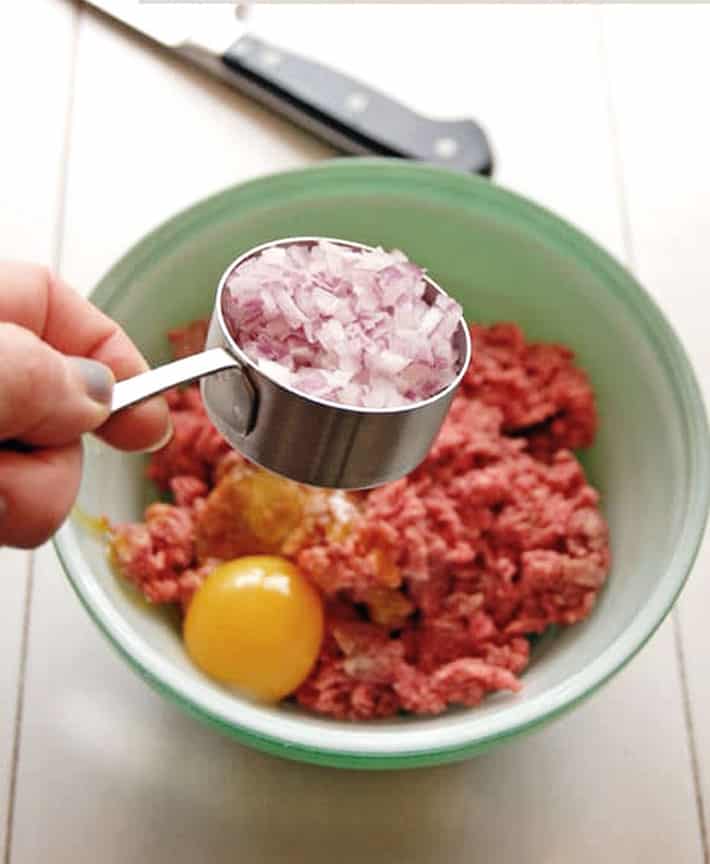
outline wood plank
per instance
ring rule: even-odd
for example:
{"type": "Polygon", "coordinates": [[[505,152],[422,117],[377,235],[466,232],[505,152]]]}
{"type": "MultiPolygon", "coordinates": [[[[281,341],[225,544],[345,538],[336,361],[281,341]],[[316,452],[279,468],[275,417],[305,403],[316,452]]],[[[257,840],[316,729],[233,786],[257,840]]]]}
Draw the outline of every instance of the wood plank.
{"type": "Polygon", "coordinates": [[[62,272],[79,290],[88,290],[115,258],[142,235],[176,211],[235,182],[269,172],[291,168],[322,157],[332,152],[289,124],[273,118],[254,103],[159,50],[146,41],[112,25],[100,16],[88,13],[82,21],[77,69],[76,110],[68,179],[66,237],[62,272]]]}
{"type": "Polygon", "coordinates": [[[75,8],[68,0],[23,0],[22,4],[3,4],[0,10],[0,47],[4,73],[0,88],[3,110],[0,180],[2,207],[0,211],[0,255],[5,258],[30,259],[54,268],[58,234],[58,217],[63,191],[66,120],[68,110],[75,8]],[[30,57],[41,58],[41,62],[31,63],[30,57]]]}
{"type": "MultiPolygon", "coordinates": [[[[706,35],[710,26],[710,7],[686,7],[681,10],[660,6],[646,9],[609,9],[604,12],[605,35],[628,211],[629,226],[637,273],[676,327],[694,363],[707,402],[710,395],[710,354],[708,290],[710,233],[710,175],[707,162],[710,151],[710,118],[705,110],[710,69],[706,35]],[[633,63],[629,57],[629,44],[634,44],[633,63]]],[[[710,825],[710,644],[706,614],[710,606],[710,543],[705,542],[679,607],[682,640],[706,826],[710,825]]]]}
{"type": "Polygon", "coordinates": [[[7,817],[11,809],[10,805],[14,782],[16,755],[15,747],[16,739],[18,698],[20,690],[20,674],[27,587],[30,558],[29,554],[14,550],[0,548],[0,572],[4,587],[3,602],[0,606],[0,679],[0,848],[5,849],[9,825],[7,817]]]}
{"type": "MultiPolygon", "coordinates": [[[[2,107],[2,134],[0,154],[0,258],[27,259],[54,266],[62,189],[62,159],[68,104],[74,9],[71,4],[47,0],[25,0],[20,4],[3,4],[0,10],[0,55],[4,74],[0,83],[0,103],[2,107]],[[41,57],[41,64],[29,59],[28,50],[34,58],[41,57]]],[[[14,763],[15,733],[22,638],[30,557],[27,553],[0,548],[0,575],[3,586],[3,600],[0,606],[0,796],[0,849],[5,849],[14,763]]]]}

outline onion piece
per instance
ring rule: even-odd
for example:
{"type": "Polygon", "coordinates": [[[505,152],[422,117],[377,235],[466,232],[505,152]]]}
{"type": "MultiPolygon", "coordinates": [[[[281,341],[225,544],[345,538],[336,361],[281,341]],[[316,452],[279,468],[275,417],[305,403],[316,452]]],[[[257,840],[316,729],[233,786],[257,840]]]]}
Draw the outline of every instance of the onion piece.
{"type": "Polygon", "coordinates": [[[229,275],[222,306],[227,327],[243,350],[269,377],[304,394],[359,407],[392,408],[424,400],[447,386],[456,374],[460,357],[452,339],[461,318],[461,306],[445,295],[437,295],[431,305],[424,300],[426,288],[422,269],[411,263],[401,251],[387,252],[381,248],[362,252],[324,241],[312,246],[272,247],[243,263],[229,275]]]}

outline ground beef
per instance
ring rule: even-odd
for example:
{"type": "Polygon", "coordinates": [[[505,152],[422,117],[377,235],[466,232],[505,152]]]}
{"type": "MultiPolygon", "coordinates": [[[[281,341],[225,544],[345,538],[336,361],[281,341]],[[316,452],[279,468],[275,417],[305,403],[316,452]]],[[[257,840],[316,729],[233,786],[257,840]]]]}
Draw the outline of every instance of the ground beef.
{"type": "MultiPolygon", "coordinates": [[[[322,592],[326,608],[326,634],[318,662],[294,697],[304,708],[340,719],[365,720],[401,713],[437,714],[453,704],[475,706],[491,691],[517,691],[530,654],[529,637],[555,625],[571,625],[589,615],[609,569],[609,538],[596,493],[571,450],[593,443],[597,420],[593,395],[587,377],[564,346],[527,343],[517,325],[500,324],[489,327],[472,325],[473,359],[440,433],[425,461],[409,476],[368,493],[353,494],[310,489],[264,472],[230,449],[207,420],[196,385],[168,394],[176,432],[170,444],[150,459],[149,476],[172,495],[173,504],[155,503],[147,509],[143,523],[112,526],[111,550],[119,571],[153,602],[187,604],[200,583],[220,561],[261,552],[288,556],[322,592]]],[[[177,357],[198,349],[204,338],[204,323],[169,334],[177,357]]]]}
{"type": "Polygon", "coordinates": [[[597,418],[594,397],[586,374],[574,364],[574,355],[566,346],[540,343],[527,343],[520,328],[516,324],[502,323],[487,327],[471,325],[474,358],[462,383],[464,392],[489,405],[497,407],[503,412],[502,430],[509,435],[525,435],[530,453],[541,458],[549,458],[560,448],[577,449],[591,446],[596,432],[597,418]]]}
{"type": "Polygon", "coordinates": [[[170,488],[178,478],[189,478],[212,486],[214,479],[213,471],[220,461],[231,450],[230,446],[210,422],[203,407],[198,385],[169,391],[165,394],[169,405],[175,434],[166,446],[153,455],[148,470],[148,476],[163,490],[170,488]]]}

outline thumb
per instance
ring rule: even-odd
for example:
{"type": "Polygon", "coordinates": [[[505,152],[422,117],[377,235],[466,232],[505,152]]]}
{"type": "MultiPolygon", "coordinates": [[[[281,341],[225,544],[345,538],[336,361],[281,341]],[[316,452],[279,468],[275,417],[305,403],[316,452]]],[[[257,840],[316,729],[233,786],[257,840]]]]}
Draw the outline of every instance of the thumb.
{"type": "Polygon", "coordinates": [[[0,441],[11,439],[38,446],[62,446],[76,440],[81,434],[94,430],[104,423],[109,415],[114,378],[110,369],[99,362],[81,357],[67,357],[54,349],[30,331],[11,323],[0,323],[0,441]]]}

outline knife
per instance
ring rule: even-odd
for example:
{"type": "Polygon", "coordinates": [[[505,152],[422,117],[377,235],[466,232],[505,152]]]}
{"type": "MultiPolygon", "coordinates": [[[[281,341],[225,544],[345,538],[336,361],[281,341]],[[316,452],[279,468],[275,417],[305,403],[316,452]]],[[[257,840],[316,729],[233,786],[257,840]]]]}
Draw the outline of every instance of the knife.
{"type": "Polygon", "coordinates": [[[139,0],[85,0],[87,4],[214,75],[342,151],[349,154],[391,156],[419,160],[461,171],[491,175],[493,164],[491,149],[484,131],[472,120],[438,120],[422,116],[377,90],[318,63],[281,49],[248,32],[245,22],[238,17],[236,4],[214,3],[144,3],[139,0]]]}

